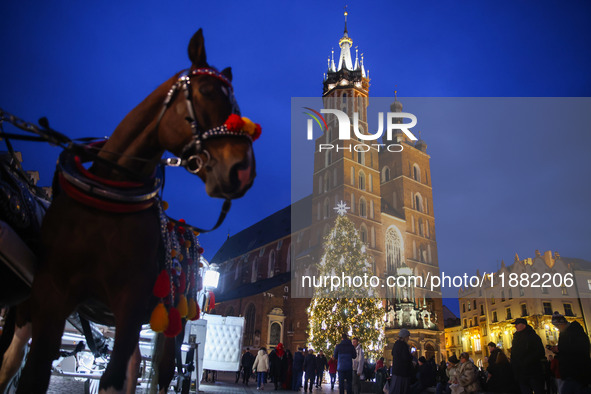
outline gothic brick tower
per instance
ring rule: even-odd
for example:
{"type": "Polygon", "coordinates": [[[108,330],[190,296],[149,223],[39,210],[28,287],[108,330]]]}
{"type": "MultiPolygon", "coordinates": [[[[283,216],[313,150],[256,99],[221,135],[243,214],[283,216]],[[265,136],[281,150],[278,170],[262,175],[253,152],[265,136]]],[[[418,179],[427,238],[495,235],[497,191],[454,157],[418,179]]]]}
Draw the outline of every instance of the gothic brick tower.
{"type": "MultiPolygon", "coordinates": [[[[312,220],[310,245],[313,249],[316,261],[321,257],[324,237],[333,226],[336,215],[334,208],[341,199],[351,208],[348,213],[374,261],[373,273],[382,278],[403,272],[422,276],[439,274],[433,210],[429,157],[426,143],[420,139],[415,143],[401,132],[395,133],[394,140],[387,143],[399,143],[404,149],[400,152],[379,151],[356,137],[351,123],[351,140],[338,140],[338,123],[335,115],[326,115],[327,129],[316,141],[314,161],[312,220]],[[319,150],[320,144],[331,144],[336,148],[319,150]]],[[[442,299],[429,297],[422,289],[409,287],[405,290],[385,288],[385,305],[388,311],[387,336],[390,347],[401,327],[411,330],[411,344],[417,348],[419,356],[435,356],[438,362],[444,355],[442,299]]],[[[348,113],[350,120],[357,112],[359,132],[368,134],[367,114],[369,82],[362,55],[355,48],[355,62],[352,56],[353,41],[347,31],[347,12],[343,37],[339,40],[340,54],[335,63],[334,50],[328,61],[328,69],[323,82],[323,104],[326,109],[336,109],[348,113]]],[[[396,98],[390,112],[402,112],[402,105],[396,98]]],[[[391,358],[388,346],[384,356],[391,358]]]]}

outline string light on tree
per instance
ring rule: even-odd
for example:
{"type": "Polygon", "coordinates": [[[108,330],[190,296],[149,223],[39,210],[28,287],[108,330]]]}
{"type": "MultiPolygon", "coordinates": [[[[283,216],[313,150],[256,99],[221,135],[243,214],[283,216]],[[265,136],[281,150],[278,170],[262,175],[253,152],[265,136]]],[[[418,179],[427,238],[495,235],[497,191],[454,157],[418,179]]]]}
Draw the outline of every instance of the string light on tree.
{"type": "MultiPolygon", "coordinates": [[[[366,353],[366,358],[375,360],[382,355],[385,342],[385,311],[381,300],[371,288],[343,286],[336,290],[328,288],[316,287],[308,312],[309,316],[308,337],[308,345],[317,350],[323,350],[330,354],[334,351],[334,347],[341,341],[341,336],[343,332],[351,336],[359,337],[366,353]]],[[[334,226],[324,240],[324,254],[318,266],[318,275],[340,276],[344,274],[351,277],[356,276],[373,275],[370,257],[367,253],[366,248],[352,222],[346,215],[350,208],[342,201],[334,208],[338,215],[334,226]]]]}

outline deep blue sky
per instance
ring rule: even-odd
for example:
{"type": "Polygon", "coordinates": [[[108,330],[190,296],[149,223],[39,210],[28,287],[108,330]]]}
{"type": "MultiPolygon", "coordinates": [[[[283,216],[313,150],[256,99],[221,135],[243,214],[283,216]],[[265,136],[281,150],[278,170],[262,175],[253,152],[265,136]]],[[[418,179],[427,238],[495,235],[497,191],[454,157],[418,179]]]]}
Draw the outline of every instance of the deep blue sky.
{"type": "MultiPolygon", "coordinates": [[[[291,97],[319,96],[327,57],[343,33],[343,1],[210,2],[180,1],[71,2],[51,1],[4,2],[0,19],[2,61],[0,65],[0,107],[30,121],[46,115],[54,128],[74,137],[109,135],[126,113],[173,73],[189,66],[186,49],[189,38],[199,27],[203,27],[209,63],[218,67],[233,66],[235,92],[244,115],[263,125],[263,135],[255,145],[259,175],[251,191],[234,205],[223,227],[213,234],[200,236],[209,259],[224,241],[227,232],[233,234],[290,203],[289,135],[291,97]]],[[[441,2],[349,1],[349,34],[364,55],[371,79],[370,96],[391,97],[396,85],[400,96],[431,97],[591,97],[591,2],[577,1],[469,1],[441,2]]],[[[466,143],[446,145],[460,156],[469,150],[481,149],[483,154],[467,161],[461,180],[451,164],[431,158],[440,264],[465,268],[477,260],[495,266],[498,259],[512,260],[513,253],[532,257],[535,249],[558,249],[562,255],[591,259],[588,231],[582,220],[589,218],[589,163],[581,146],[589,142],[589,130],[557,130],[554,136],[531,134],[529,143],[494,155],[484,142],[491,136],[473,132],[474,145],[466,143]],[[542,148],[549,137],[563,151],[579,146],[571,164],[566,153],[560,156],[562,161],[554,162],[551,150],[542,148]],[[473,199],[461,197],[474,192],[474,183],[484,191],[473,199]],[[511,165],[497,170],[493,157],[511,165]],[[507,170],[521,175],[501,178],[498,172],[507,170]],[[548,167],[532,166],[532,154],[548,167]],[[560,194],[556,184],[569,189],[560,194]]],[[[206,199],[200,181],[179,169],[168,170],[165,197],[171,204],[170,214],[202,227],[214,223],[220,202],[206,199]]],[[[19,142],[27,169],[41,169],[42,184],[49,184],[58,149],[43,145],[19,142]]],[[[426,143],[432,130],[423,130],[426,143]]]]}

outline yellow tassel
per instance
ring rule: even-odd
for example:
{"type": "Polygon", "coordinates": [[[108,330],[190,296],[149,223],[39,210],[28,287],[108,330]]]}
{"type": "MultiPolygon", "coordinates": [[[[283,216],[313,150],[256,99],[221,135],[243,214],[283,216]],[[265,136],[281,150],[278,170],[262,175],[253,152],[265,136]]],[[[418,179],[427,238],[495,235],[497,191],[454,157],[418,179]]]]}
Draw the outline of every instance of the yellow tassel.
{"type": "Polygon", "coordinates": [[[187,249],[188,248],[191,246],[191,242],[190,240],[186,240],[185,243],[186,244],[184,245],[187,249]]]}
{"type": "Polygon", "coordinates": [[[190,320],[194,318],[196,316],[197,312],[197,308],[196,301],[192,298],[191,298],[188,303],[188,308],[187,319],[190,320]]]}
{"type": "Polygon", "coordinates": [[[181,263],[184,259],[184,256],[181,254],[178,255],[178,259],[181,263]]]}
{"type": "Polygon", "coordinates": [[[163,210],[167,210],[169,207],[169,206],[168,202],[164,201],[162,201],[162,204],[163,210]]]}
{"type": "Polygon", "coordinates": [[[168,317],[168,313],[163,303],[161,301],[154,309],[151,315],[150,323],[151,329],[155,332],[162,332],[166,330],[169,324],[168,317]]]}
{"type": "Polygon", "coordinates": [[[176,257],[177,253],[178,252],[174,249],[172,249],[171,252],[171,256],[172,258],[176,257]]]}
{"type": "Polygon", "coordinates": [[[188,313],[188,304],[185,295],[181,294],[177,306],[177,310],[178,310],[181,317],[182,318],[186,317],[188,313]]]}

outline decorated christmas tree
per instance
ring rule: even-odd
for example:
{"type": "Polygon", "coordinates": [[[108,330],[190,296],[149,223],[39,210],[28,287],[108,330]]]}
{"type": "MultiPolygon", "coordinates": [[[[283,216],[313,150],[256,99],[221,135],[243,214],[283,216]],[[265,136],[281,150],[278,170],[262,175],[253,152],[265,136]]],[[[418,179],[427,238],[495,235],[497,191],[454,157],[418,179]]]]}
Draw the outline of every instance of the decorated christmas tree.
{"type": "Polygon", "coordinates": [[[318,267],[318,277],[335,278],[324,286],[316,286],[308,312],[309,319],[308,334],[309,345],[316,350],[322,350],[332,355],[335,347],[341,340],[342,333],[348,334],[350,338],[359,337],[368,361],[375,361],[383,354],[384,340],[385,311],[381,300],[368,282],[373,274],[369,255],[353,224],[345,215],[347,208],[342,201],[336,209],[339,214],[334,227],[325,238],[323,256],[318,267]],[[336,287],[337,282],[336,277],[341,282],[336,287]]]}

